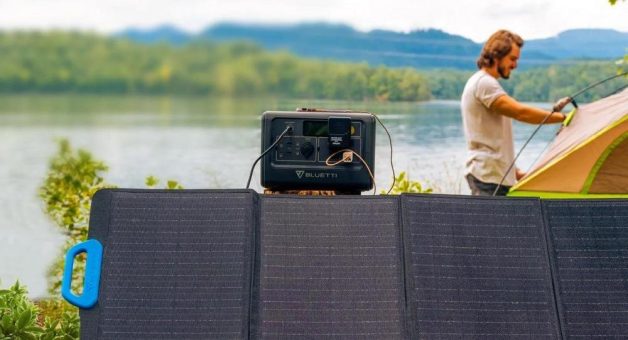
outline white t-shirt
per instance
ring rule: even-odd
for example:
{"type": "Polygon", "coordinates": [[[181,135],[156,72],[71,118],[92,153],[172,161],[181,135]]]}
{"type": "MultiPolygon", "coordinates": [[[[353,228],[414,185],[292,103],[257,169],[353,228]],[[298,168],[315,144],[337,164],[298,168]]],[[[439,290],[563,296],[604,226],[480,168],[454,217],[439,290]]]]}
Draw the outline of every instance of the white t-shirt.
{"type": "MultiPolygon", "coordinates": [[[[512,133],[512,122],[510,118],[491,111],[489,108],[496,99],[506,93],[497,80],[481,69],[473,75],[466,83],[461,100],[461,108],[463,123],[469,154],[466,164],[466,173],[472,175],[482,182],[499,184],[506,171],[514,158],[514,147],[512,133]]],[[[512,186],[516,182],[514,166],[501,184],[505,186],[512,186]]]]}

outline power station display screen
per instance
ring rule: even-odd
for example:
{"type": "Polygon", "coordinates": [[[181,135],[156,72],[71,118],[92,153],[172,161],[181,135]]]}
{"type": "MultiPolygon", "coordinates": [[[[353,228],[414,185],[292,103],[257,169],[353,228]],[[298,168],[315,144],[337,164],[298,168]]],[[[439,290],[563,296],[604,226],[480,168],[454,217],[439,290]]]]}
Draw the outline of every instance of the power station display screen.
{"type": "MultiPolygon", "coordinates": [[[[309,120],[307,121],[303,121],[303,136],[320,137],[328,137],[329,133],[328,127],[329,125],[327,120],[309,120]]],[[[353,122],[351,128],[351,134],[353,137],[356,133],[356,130],[359,129],[359,123],[353,122]]]]}
{"type": "Polygon", "coordinates": [[[323,121],[303,121],[303,135],[305,136],[324,137],[328,137],[328,124],[327,119],[323,121]]]}

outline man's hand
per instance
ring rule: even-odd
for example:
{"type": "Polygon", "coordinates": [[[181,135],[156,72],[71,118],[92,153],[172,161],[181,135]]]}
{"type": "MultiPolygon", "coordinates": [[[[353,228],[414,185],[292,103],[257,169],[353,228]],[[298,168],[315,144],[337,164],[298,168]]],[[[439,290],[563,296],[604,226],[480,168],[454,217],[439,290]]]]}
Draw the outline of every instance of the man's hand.
{"type": "Polygon", "coordinates": [[[571,103],[572,99],[571,97],[564,97],[559,100],[554,104],[552,109],[554,113],[555,112],[561,112],[564,107],[568,104],[571,103]]]}
{"type": "Polygon", "coordinates": [[[524,172],[518,168],[516,168],[515,171],[515,176],[517,181],[521,180],[521,179],[527,175],[528,174],[524,172]]]}

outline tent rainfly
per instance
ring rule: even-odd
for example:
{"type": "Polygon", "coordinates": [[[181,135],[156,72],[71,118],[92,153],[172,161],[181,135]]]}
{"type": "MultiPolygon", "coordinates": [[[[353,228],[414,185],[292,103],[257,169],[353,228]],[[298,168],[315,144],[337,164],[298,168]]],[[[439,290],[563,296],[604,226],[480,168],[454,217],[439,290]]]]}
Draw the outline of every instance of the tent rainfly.
{"type": "Polygon", "coordinates": [[[571,121],[562,129],[545,154],[531,169],[525,177],[510,190],[509,196],[535,196],[545,198],[628,198],[628,88],[621,92],[586,105],[581,106],[570,114],[571,121]]]}

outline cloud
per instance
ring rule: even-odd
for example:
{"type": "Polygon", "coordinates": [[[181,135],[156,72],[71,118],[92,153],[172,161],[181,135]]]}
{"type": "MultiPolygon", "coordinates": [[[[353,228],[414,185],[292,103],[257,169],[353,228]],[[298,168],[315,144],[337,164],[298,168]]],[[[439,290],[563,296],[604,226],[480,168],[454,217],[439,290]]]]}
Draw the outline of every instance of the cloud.
{"type": "Polygon", "coordinates": [[[526,39],[549,37],[569,28],[611,28],[628,32],[628,3],[621,2],[611,7],[606,1],[538,0],[515,1],[489,0],[484,1],[468,0],[449,1],[405,0],[393,0],[374,2],[351,0],[295,0],[291,1],[277,0],[254,1],[250,0],[184,0],[180,1],[158,0],[114,0],[106,1],[84,0],[0,0],[0,29],[34,29],[67,28],[94,30],[108,33],[130,27],[148,28],[164,24],[171,24],[189,31],[198,31],[209,25],[225,21],[279,24],[320,21],[348,24],[360,30],[385,29],[406,32],[423,28],[436,28],[482,41],[497,29],[508,28],[520,34],[526,39]]]}

